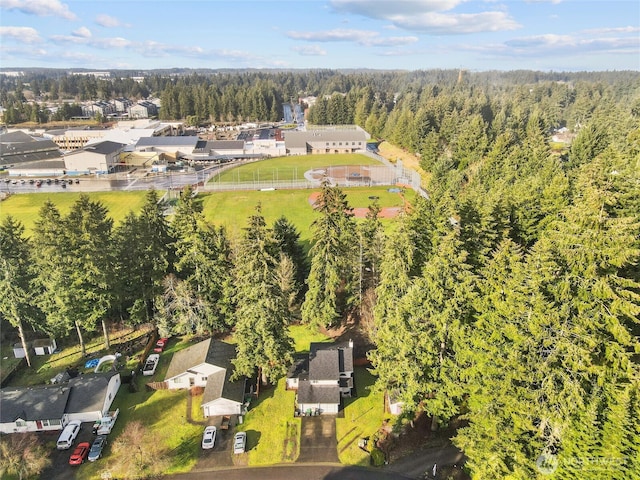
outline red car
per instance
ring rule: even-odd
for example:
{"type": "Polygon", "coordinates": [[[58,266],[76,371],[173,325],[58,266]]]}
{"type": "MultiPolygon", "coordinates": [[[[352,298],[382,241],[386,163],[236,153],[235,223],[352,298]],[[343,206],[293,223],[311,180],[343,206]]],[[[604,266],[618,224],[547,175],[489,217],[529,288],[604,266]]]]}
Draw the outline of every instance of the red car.
{"type": "Polygon", "coordinates": [[[70,457],[69,462],[70,465],[79,465],[83,463],[86,459],[88,455],[91,445],[87,442],[81,442],[75,449],[70,457]]]}
{"type": "Polygon", "coordinates": [[[161,353],[165,347],[169,339],[167,338],[160,338],[156,343],[156,347],[152,350],[156,353],[161,353]]]}

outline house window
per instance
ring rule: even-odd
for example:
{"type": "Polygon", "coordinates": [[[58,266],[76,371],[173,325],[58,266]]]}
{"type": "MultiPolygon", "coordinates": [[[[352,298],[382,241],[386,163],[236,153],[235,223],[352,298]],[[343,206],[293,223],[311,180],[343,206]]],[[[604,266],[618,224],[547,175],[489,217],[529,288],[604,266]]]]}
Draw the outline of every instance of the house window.
{"type": "Polygon", "coordinates": [[[27,425],[26,421],[19,419],[15,421],[17,427],[26,427],[27,425]]]}
{"type": "Polygon", "coordinates": [[[42,420],[41,425],[42,423],[42,427],[57,426],[61,425],[61,421],[59,420],[54,420],[42,420]]]}
{"type": "Polygon", "coordinates": [[[342,142],[339,142],[339,146],[342,146],[342,142]]]}
{"type": "Polygon", "coordinates": [[[182,379],[183,381],[182,377],[179,377],[174,379],[174,383],[179,384],[177,383],[182,383],[182,379]]]}
{"type": "Polygon", "coordinates": [[[206,382],[208,377],[204,376],[202,378],[201,376],[201,381],[206,382]]]}

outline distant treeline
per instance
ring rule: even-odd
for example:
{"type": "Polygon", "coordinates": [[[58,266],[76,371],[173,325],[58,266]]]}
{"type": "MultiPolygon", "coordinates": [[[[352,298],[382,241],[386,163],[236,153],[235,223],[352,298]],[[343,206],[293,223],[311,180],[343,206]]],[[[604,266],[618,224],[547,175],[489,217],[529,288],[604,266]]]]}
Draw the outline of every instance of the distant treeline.
{"type": "MultiPolygon", "coordinates": [[[[571,95],[566,93],[583,84],[593,85],[597,90],[613,90],[615,94],[627,94],[640,79],[640,73],[631,71],[609,72],[540,72],[523,70],[506,72],[493,71],[475,72],[451,70],[403,71],[364,70],[360,71],[314,70],[287,71],[179,70],[143,72],[113,71],[111,79],[89,75],[74,75],[61,70],[34,69],[25,71],[21,77],[0,76],[0,105],[5,108],[5,123],[28,121],[43,123],[49,120],[65,120],[74,115],[68,108],[51,118],[43,104],[64,100],[76,103],[93,100],[109,100],[120,97],[136,100],[153,96],[162,99],[161,119],[186,120],[194,124],[218,122],[277,121],[282,117],[282,103],[312,95],[321,99],[310,120],[315,123],[357,123],[364,127],[367,120],[373,133],[381,130],[380,124],[394,111],[398,101],[408,96],[416,101],[425,95],[441,96],[455,88],[464,95],[482,95],[486,96],[509,95],[534,88],[537,98],[548,97],[562,110],[572,103],[571,95]],[[26,92],[35,103],[26,104],[26,92]]],[[[575,118],[566,118],[567,123],[572,123],[575,118]]]]}

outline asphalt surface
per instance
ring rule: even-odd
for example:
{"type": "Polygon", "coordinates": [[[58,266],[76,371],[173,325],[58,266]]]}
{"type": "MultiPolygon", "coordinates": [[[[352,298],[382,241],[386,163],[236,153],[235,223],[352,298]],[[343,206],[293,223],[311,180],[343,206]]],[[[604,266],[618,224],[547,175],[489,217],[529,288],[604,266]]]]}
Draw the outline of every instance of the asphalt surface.
{"type": "Polygon", "coordinates": [[[40,478],[48,480],[68,480],[75,477],[76,470],[83,466],[73,466],[69,465],[69,458],[79,443],[84,442],[92,443],[96,436],[92,431],[93,422],[84,422],[82,427],[71,448],[67,450],[56,450],[55,443],[60,435],[61,431],[57,431],[42,433],[43,439],[47,444],[51,443],[53,446],[51,452],[50,458],[52,462],[51,466],[43,472],[40,478]]]}
{"type": "Polygon", "coordinates": [[[270,467],[250,468],[237,468],[230,470],[201,471],[167,477],[176,480],[208,480],[212,478],[227,480],[244,480],[248,479],[265,480],[391,480],[405,480],[411,478],[398,473],[354,467],[348,467],[337,465],[320,464],[316,465],[308,465],[279,465],[270,467]]]}
{"type": "Polygon", "coordinates": [[[0,184],[0,192],[15,194],[24,193],[88,192],[122,190],[148,190],[153,188],[159,190],[179,189],[187,185],[192,185],[205,183],[215,171],[221,167],[216,165],[189,172],[172,171],[165,173],[153,173],[142,175],[137,174],[117,173],[105,175],[86,175],[57,177],[59,183],[55,183],[56,177],[43,177],[41,187],[28,182],[37,178],[7,178],[9,182],[2,180],[0,184]],[[47,179],[51,179],[51,183],[46,183],[47,179]],[[71,179],[73,183],[67,183],[71,179]]]}
{"type": "Polygon", "coordinates": [[[336,440],[336,418],[332,415],[324,415],[326,416],[306,417],[301,417],[301,424],[300,453],[296,463],[339,463],[336,440]]]}

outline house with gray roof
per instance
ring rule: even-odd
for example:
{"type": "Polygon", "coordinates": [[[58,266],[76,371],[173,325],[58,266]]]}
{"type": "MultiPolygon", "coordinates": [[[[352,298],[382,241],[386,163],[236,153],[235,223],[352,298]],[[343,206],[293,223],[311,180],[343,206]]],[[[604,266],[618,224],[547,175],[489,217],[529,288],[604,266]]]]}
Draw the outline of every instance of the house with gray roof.
{"type": "Polygon", "coordinates": [[[0,390],[0,433],[8,433],[61,430],[71,388],[67,385],[51,385],[23,387],[4,388],[0,390]]]}
{"type": "Polygon", "coordinates": [[[296,401],[296,410],[303,415],[311,413],[328,414],[338,414],[342,397],[350,397],[353,392],[353,342],[349,341],[347,344],[311,343],[309,356],[305,357],[298,357],[288,372],[286,384],[288,389],[297,390],[296,401]]]}
{"type": "Polygon", "coordinates": [[[202,409],[205,417],[224,415],[238,415],[243,413],[243,409],[246,379],[240,379],[232,382],[230,378],[233,372],[232,360],[235,356],[235,347],[231,344],[218,340],[208,339],[191,346],[174,354],[166,374],[165,383],[168,389],[183,389],[195,387],[203,387],[202,409]]]}
{"type": "Polygon", "coordinates": [[[107,414],[121,383],[120,374],[116,371],[86,374],[71,378],[66,382],[40,386],[0,388],[0,433],[60,430],[71,420],[78,420],[82,422],[93,422],[107,414]]]}
{"type": "Polygon", "coordinates": [[[68,384],[71,390],[69,397],[65,414],[65,424],[73,420],[78,420],[82,422],[92,422],[98,420],[107,414],[121,385],[121,376],[116,370],[103,373],[89,373],[75,377],[70,379],[68,384]]]}

